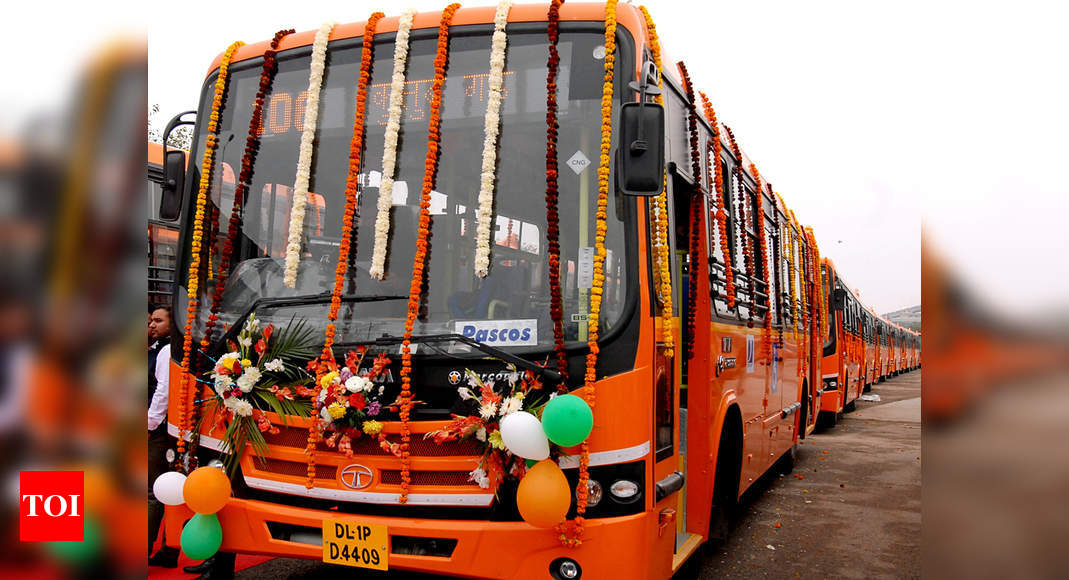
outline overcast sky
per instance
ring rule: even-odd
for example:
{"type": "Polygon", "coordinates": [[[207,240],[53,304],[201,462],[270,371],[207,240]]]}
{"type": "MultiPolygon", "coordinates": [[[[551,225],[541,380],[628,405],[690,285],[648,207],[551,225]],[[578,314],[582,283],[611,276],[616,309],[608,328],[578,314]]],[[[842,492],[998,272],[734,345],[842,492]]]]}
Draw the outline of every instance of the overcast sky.
{"type": "MultiPolygon", "coordinates": [[[[732,127],[742,146],[803,222],[814,228],[824,254],[831,257],[865,301],[882,313],[920,303],[920,233],[923,214],[932,236],[982,296],[1020,312],[1034,312],[1039,304],[1065,304],[1069,264],[1039,251],[1068,247],[1066,188],[1063,167],[1069,157],[1069,115],[1064,57],[1069,54],[1066,11],[1050,2],[1009,3],[902,1],[892,3],[867,1],[735,2],[648,2],[669,58],[685,60],[696,86],[708,93],[722,120],[732,127]],[[1039,283],[1022,286],[1022,276],[1039,283]]],[[[440,10],[446,1],[350,2],[221,2],[188,1],[179,5],[108,2],[107,14],[118,18],[90,33],[117,28],[146,30],[149,38],[149,102],[161,105],[160,124],[182,110],[194,109],[208,65],[232,40],[265,41],[281,28],[316,29],[323,20],[362,21],[376,8],[393,16],[409,5],[422,10],[440,10]]],[[[101,3],[95,3],[98,15],[84,22],[75,11],[72,26],[100,20],[101,3]]],[[[495,4],[472,0],[464,6],[495,4]]]]}

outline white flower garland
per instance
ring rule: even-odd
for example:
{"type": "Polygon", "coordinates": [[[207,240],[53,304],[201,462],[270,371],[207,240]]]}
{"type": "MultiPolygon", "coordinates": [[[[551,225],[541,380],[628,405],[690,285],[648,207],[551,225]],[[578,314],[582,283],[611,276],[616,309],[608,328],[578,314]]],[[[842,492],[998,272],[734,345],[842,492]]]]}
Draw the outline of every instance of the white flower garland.
{"type": "Polygon", "coordinates": [[[493,205],[497,141],[500,129],[500,109],[502,98],[503,76],[507,38],[505,31],[508,14],[512,4],[512,0],[502,0],[498,4],[494,19],[495,25],[490,62],[489,91],[487,110],[485,116],[485,132],[481,171],[480,190],[478,198],[476,242],[476,251],[474,261],[474,269],[477,276],[485,277],[489,271],[490,238],[493,205]]]}
{"type": "Polygon", "coordinates": [[[327,46],[330,34],[336,23],[328,20],[318,30],[314,39],[303,129],[292,201],[285,267],[284,284],[290,288],[295,288],[301,248],[302,234],[308,195],[314,136],[317,126],[320,95],[324,71],[327,46]]]}
{"type": "Polygon", "coordinates": [[[408,56],[410,31],[416,10],[409,8],[402,13],[395,42],[394,63],[388,110],[389,114],[385,135],[384,150],[382,162],[382,175],[377,206],[377,216],[375,226],[375,239],[371,266],[369,272],[371,277],[382,280],[384,277],[394,179],[397,151],[397,143],[404,98],[405,69],[408,56]]]}

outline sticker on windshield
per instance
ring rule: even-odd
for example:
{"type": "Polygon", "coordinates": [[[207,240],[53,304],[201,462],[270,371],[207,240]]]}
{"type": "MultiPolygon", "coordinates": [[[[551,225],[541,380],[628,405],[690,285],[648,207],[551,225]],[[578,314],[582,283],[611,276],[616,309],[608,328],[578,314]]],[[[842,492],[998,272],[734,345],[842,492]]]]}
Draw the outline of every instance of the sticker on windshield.
{"type": "Polygon", "coordinates": [[[481,343],[493,346],[537,346],[537,319],[520,319],[513,320],[456,321],[456,332],[481,343]]]}
{"type": "Polygon", "coordinates": [[[594,247],[581,246],[578,250],[578,287],[582,289],[588,289],[593,287],[593,271],[595,251],[594,247]]]}
{"type": "Polygon", "coordinates": [[[589,159],[584,154],[581,150],[577,150],[572,157],[567,160],[566,164],[576,175],[580,174],[590,163],[589,159]]]}

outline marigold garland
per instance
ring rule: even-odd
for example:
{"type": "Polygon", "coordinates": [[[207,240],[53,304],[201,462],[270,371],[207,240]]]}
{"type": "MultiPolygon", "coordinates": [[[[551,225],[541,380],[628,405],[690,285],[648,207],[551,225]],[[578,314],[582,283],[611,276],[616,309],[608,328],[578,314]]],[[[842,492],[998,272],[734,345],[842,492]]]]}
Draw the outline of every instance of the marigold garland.
{"type": "MultiPolygon", "coordinates": [[[[599,350],[598,341],[600,314],[604,281],[605,244],[612,135],[614,65],[616,48],[615,37],[617,23],[616,18],[616,0],[610,0],[606,3],[604,45],[605,49],[604,66],[605,71],[602,91],[601,108],[602,117],[601,130],[600,161],[598,171],[598,197],[595,224],[595,257],[593,267],[593,282],[590,294],[590,317],[588,325],[588,349],[583,396],[590,408],[596,410],[596,367],[599,350]]],[[[566,546],[577,547],[582,544],[583,526],[588,497],[589,465],[589,440],[581,444],[579,475],[576,492],[576,518],[559,527],[561,543],[566,546]]]]}
{"type": "Polygon", "coordinates": [[[484,139],[476,221],[476,248],[474,260],[475,274],[479,277],[485,277],[488,273],[490,262],[490,238],[494,198],[494,185],[496,177],[497,144],[500,128],[500,108],[503,95],[503,73],[507,43],[505,29],[509,12],[512,5],[512,0],[501,0],[498,4],[494,18],[495,28],[492,39],[487,107],[484,123],[484,139]]]}
{"type": "MultiPolygon", "coordinates": [[[[314,387],[316,394],[313,399],[315,407],[313,417],[319,416],[319,391],[322,387],[322,378],[328,372],[329,363],[335,362],[333,347],[336,331],[336,325],[346,273],[350,263],[349,258],[355,249],[351,247],[356,238],[356,216],[358,208],[358,183],[364,138],[367,94],[373,60],[375,31],[379,22],[385,15],[381,12],[375,12],[368,18],[364,31],[361,63],[356,95],[353,132],[350,145],[348,170],[345,192],[346,199],[335,278],[321,358],[322,364],[318,365],[314,387]]],[[[318,421],[313,418],[309,431],[306,453],[308,457],[306,487],[310,489],[314,486],[315,466],[315,447],[319,437],[318,421]]]]}
{"type": "MultiPolygon", "coordinates": [[[[775,300],[781,313],[781,317],[787,315],[782,307],[783,277],[781,269],[782,251],[782,241],[779,217],[779,206],[777,201],[778,195],[773,191],[771,183],[765,182],[771,197],[773,222],[774,226],[772,248],[772,274],[771,279],[775,281],[775,295],[770,291],[770,301],[775,300]]],[[[784,321],[781,320],[777,333],[779,343],[782,347],[784,321]]]]}
{"type": "MultiPolygon", "coordinates": [[[[293,29],[279,31],[275,34],[263,56],[263,62],[258,89],[255,98],[236,188],[228,222],[228,226],[223,248],[219,256],[219,262],[215,277],[216,281],[204,335],[201,342],[201,348],[205,351],[209,347],[213,331],[217,321],[223,295],[228,277],[238,231],[241,227],[243,216],[243,206],[252,177],[253,168],[259,148],[263,117],[263,109],[267,93],[269,92],[277,70],[276,55],[279,44],[285,36],[294,33],[293,29]]],[[[213,221],[217,220],[218,213],[213,211],[213,221]]]]}
{"type": "MultiPolygon", "coordinates": [[[[564,345],[563,312],[560,278],[560,256],[558,200],[559,196],[557,146],[558,131],[557,78],[560,61],[557,46],[559,38],[559,12],[564,0],[553,0],[549,9],[547,31],[549,42],[549,55],[547,63],[547,89],[546,192],[545,199],[547,215],[546,237],[551,299],[551,316],[554,332],[554,354],[558,370],[563,376],[567,376],[568,361],[564,345]]],[[[563,392],[567,391],[567,384],[565,380],[557,388],[563,392]]]]}
{"type": "Polygon", "coordinates": [[[318,121],[319,104],[325,66],[326,52],[330,34],[337,22],[327,21],[322,24],[314,38],[310,67],[310,72],[304,121],[294,187],[286,253],[284,283],[288,288],[295,288],[300,255],[305,212],[308,200],[314,139],[318,121]]]}
{"type": "MultiPolygon", "coordinates": [[[[655,260],[654,277],[655,286],[659,290],[658,297],[662,303],[661,313],[662,329],[662,339],[665,357],[674,358],[674,339],[673,326],[674,316],[668,236],[667,183],[667,173],[663,173],[663,187],[661,193],[655,197],[653,221],[655,238],[654,255],[655,260]]],[[[651,56],[658,72],[658,87],[663,89],[661,50],[655,24],[645,6],[640,6],[648,31],[651,56]]],[[[657,95],[654,100],[663,106],[663,95],[657,95]]]]}
{"type": "Polygon", "coordinates": [[[735,308],[736,294],[730,247],[727,230],[727,215],[724,205],[724,183],[723,168],[720,161],[722,152],[722,146],[720,138],[719,124],[714,109],[704,92],[699,92],[703,105],[705,117],[712,127],[713,134],[712,143],[713,152],[712,173],[714,175],[715,195],[714,205],[716,222],[718,227],[720,245],[724,260],[725,274],[725,290],[729,308],[735,308]]]}
{"type": "Polygon", "coordinates": [[[402,13],[395,41],[394,60],[388,110],[388,119],[385,132],[382,165],[382,176],[379,190],[373,254],[369,273],[371,277],[382,281],[384,277],[394,182],[394,175],[396,168],[397,144],[404,99],[406,66],[409,48],[410,33],[416,10],[409,8],[402,13]]]}
{"type": "MultiPolygon", "coordinates": [[[[702,211],[701,207],[702,197],[696,194],[691,196],[690,229],[689,243],[690,265],[688,271],[688,303],[686,325],[687,336],[684,345],[684,357],[688,359],[694,357],[694,337],[696,325],[696,310],[700,269],[699,260],[701,247],[700,226],[702,211]]],[[[687,113],[692,176],[698,192],[703,191],[697,122],[697,113],[694,90],[685,64],[681,61],[676,64],[680,72],[687,100],[687,113]]]]}
{"type": "MultiPolygon", "coordinates": [[[[770,277],[765,228],[765,216],[763,208],[763,192],[764,184],[755,164],[751,163],[749,169],[756,183],[756,191],[754,208],[757,224],[756,224],[758,243],[760,254],[762,279],[767,297],[762,336],[763,346],[767,362],[772,363],[771,335],[772,303],[774,299],[770,277]]],[[[756,291],[753,300],[756,305],[756,291]]]]}
{"type": "Polygon", "coordinates": [[[401,393],[400,397],[401,441],[401,488],[400,503],[407,503],[410,480],[410,457],[409,453],[410,433],[409,419],[413,403],[411,388],[411,339],[421,300],[425,264],[431,225],[430,211],[431,193],[434,187],[439,155],[442,90],[444,84],[448,54],[449,26],[460,3],[452,3],[443,10],[439,30],[436,56],[434,62],[435,76],[433,80],[428,142],[422,191],[417,247],[413,263],[413,271],[408,304],[408,310],[402,344],[401,393]]]}
{"type": "Polygon", "coordinates": [[[187,280],[187,314],[183,339],[182,378],[180,382],[178,412],[180,422],[176,448],[180,456],[186,451],[185,436],[190,429],[191,419],[190,412],[193,406],[198,389],[192,374],[193,325],[197,316],[199,303],[200,268],[202,256],[207,202],[210,190],[214,165],[214,155],[218,140],[219,123],[229,76],[229,66],[234,54],[245,43],[238,41],[228,47],[221,58],[218,75],[215,83],[213,100],[208,126],[208,134],[205,139],[205,149],[202,159],[199,187],[196,200],[190,251],[191,255],[187,280]]]}
{"type": "MultiPolygon", "coordinates": [[[[755,308],[757,303],[753,272],[754,274],[754,260],[752,244],[748,233],[749,225],[746,218],[748,204],[744,178],[744,171],[742,167],[743,160],[741,151],[730,127],[725,126],[736,162],[734,171],[738,189],[738,217],[737,222],[742,244],[745,270],[744,274],[747,282],[746,286],[749,293],[748,316],[750,326],[752,326],[755,308]]],[[[751,216],[755,214],[751,211],[751,216]]]]}

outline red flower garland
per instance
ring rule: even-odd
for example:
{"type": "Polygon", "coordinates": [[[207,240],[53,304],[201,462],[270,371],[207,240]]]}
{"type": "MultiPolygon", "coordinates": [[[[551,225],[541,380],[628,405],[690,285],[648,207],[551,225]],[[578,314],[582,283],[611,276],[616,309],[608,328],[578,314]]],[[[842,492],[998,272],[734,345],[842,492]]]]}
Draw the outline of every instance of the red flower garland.
{"type": "MultiPolygon", "coordinates": [[[[767,254],[767,247],[765,229],[765,215],[763,209],[763,189],[764,185],[755,164],[751,163],[750,170],[756,182],[756,190],[754,211],[757,218],[757,234],[760,253],[762,279],[767,297],[762,337],[766,361],[771,363],[771,320],[773,293],[770,281],[767,254]]],[[[752,301],[756,302],[756,292],[752,301]]]]}
{"type": "Polygon", "coordinates": [[[727,215],[724,204],[724,182],[723,169],[720,161],[722,150],[719,127],[715,112],[709,100],[703,92],[699,92],[703,105],[705,116],[711,125],[713,132],[712,146],[713,152],[713,167],[711,172],[714,176],[715,192],[715,200],[714,204],[716,221],[720,232],[720,246],[724,258],[725,274],[725,289],[729,309],[735,307],[736,297],[733,268],[727,231],[727,215]]]}
{"type": "Polygon", "coordinates": [[[322,387],[321,380],[335,360],[332,349],[336,332],[335,324],[341,304],[341,296],[346,272],[349,266],[352,242],[357,239],[356,217],[358,201],[358,182],[364,138],[367,94],[373,60],[375,30],[379,21],[386,16],[381,12],[374,12],[365,24],[361,65],[356,98],[353,133],[350,144],[348,172],[345,191],[346,201],[335,278],[321,358],[322,364],[317,366],[316,380],[313,387],[317,393],[313,399],[316,412],[311,423],[306,450],[307,460],[307,488],[311,489],[314,485],[315,467],[315,448],[319,435],[317,416],[319,409],[319,391],[322,387]]]}
{"type": "Polygon", "coordinates": [[[754,285],[753,272],[754,264],[752,243],[747,232],[748,228],[746,217],[747,196],[744,179],[744,172],[742,166],[743,161],[741,151],[730,127],[725,126],[736,162],[734,171],[738,186],[738,218],[737,222],[739,234],[742,238],[742,246],[744,258],[746,285],[750,295],[748,309],[749,326],[752,327],[756,302],[756,289],[754,285]]]}
{"type": "MultiPolygon", "coordinates": [[[[557,137],[558,133],[557,77],[560,61],[557,46],[559,38],[559,11],[564,0],[552,0],[547,17],[548,21],[547,32],[549,40],[549,56],[547,64],[547,87],[546,192],[545,200],[547,213],[547,226],[546,231],[551,299],[551,316],[554,332],[554,350],[558,372],[567,377],[568,361],[564,346],[563,312],[560,279],[560,251],[559,238],[557,137]]],[[[568,387],[566,381],[557,386],[560,392],[566,392],[568,387]]]]}
{"type": "MultiPolygon", "coordinates": [[[[274,36],[263,56],[264,60],[257,93],[255,99],[240,170],[228,224],[228,228],[216,275],[216,282],[204,336],[201,343],[203,350],[209,346],[212,333],[217,321],[222,298],[228,276],[238,230],[242,223],[242,209],[252,176],[252,172],[259,146],[263,123],[263,109],[266,95],[270,90],[277,68],[275,59],[279,44],[285,36],[294,33],[293,29],[278,31],[274,36]]],[[[213,219],[217,225],[217,213],[213,213],[213,219]]]]}
{"type": "Polygon", "coordinates": [[[681,61],[676,63],[681,75],[687,99],[688,125],[692,174],[697,190],[691,197],[690,230],[689,248],[690,258],[690,266],[688,272],[688,303],[686,325],[687,338],[684,344],[685,358],[693,358],[694,335],[696,330],[696,310],[700,269],[698,266],[701,247],[701,239],[699,235],[702,212],[701,206],[702,200],[702,177],[697,126],[697,114],[693,87],[685,64],[681,61]]]}
{"type": "Polygon", "coordinates": [[[448,52],[449,26],[460,3],[452,3],[443,10],[440,23],[435,62],[435,76],[432,86],[432,93],[428,143],[422,191],[417,249],[413,262],[413,274],[402,346],[401,391],[400,397],[401,441],[401,488],[400,503],[407,503],[410,480],[410,460],[409,447],[411,434],[409,420],[413,402],[411,388],[411,339],[421,300],[426,256],[429,247],[431,191],[434,187],[439,155],[442,90],[445,78],[448,52]]]}

